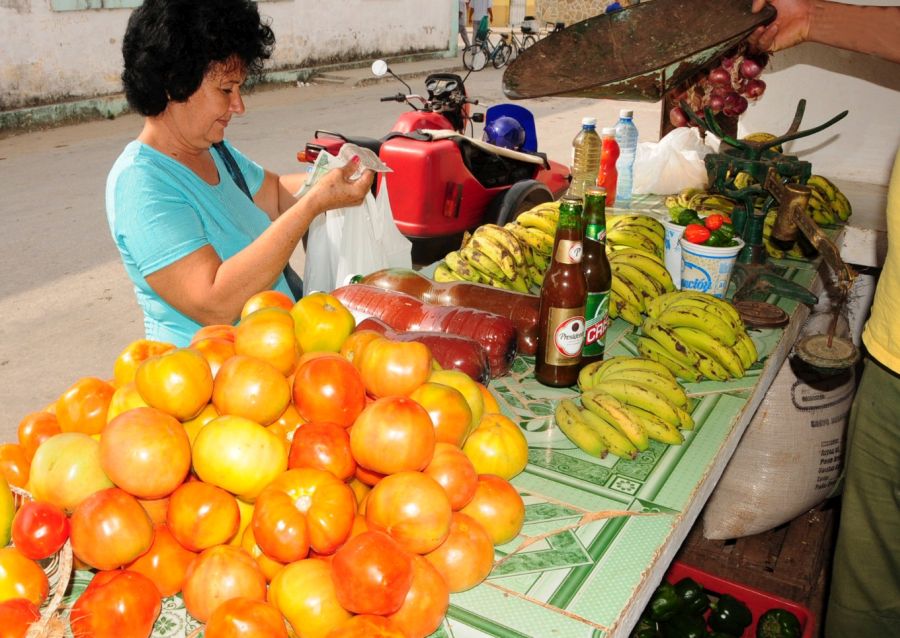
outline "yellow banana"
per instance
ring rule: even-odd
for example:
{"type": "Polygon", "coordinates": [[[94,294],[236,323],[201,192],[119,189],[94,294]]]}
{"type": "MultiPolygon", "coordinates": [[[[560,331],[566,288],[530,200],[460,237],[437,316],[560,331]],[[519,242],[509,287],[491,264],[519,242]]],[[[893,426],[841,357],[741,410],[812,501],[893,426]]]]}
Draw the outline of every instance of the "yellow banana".
{"type": "Polygon", "coordinates": [[[738,312],[731,303],[725,300],[704,292],[696,291],[683,290],[665,294],[657,300],[660,311],[677,301],[680,302],[686,299],[694,299],[708,304],[712,304],[716,311],[728,314],[731,320],[730,323],[734,326],[743,326],[743,321],[738,312]]]}
{"type": "Polygon", "coordinates": [[[635,249],[634,251],[624,252],[615,252],[610,260],[610,264],[617,263],[632,266],[657,282],[664,292],[671,292],[675,290],[674,283],[668,271],[663,263],[657,258],[647,253],[639,252],[635,249]]]}
{"type": "Polygon", "coordinates": [[[665,368],[665,376],[657,373],[639,369],[621,369],[611,371],[601,375],[594,383],[594,387],[601,387],[605,381],[622,381],[628,383],[636,383],[650,388],[664,396],[669,403],[684,408],[688,403],[686,394],[669,370],[665,368]]]}
{"type": "Polygon", "coordinates": [[[598,430],[588,425],[581,416],[581,411],[570,399],[564,399],[558,402],[555,411],[556,424],[569,440],[586,453],[594,457],[603,458],[607,455],[608,447],[606,440],[598,430]]]}
{"type": "Polygon", "coordinates": [[[730,374],[727,369],[711,356],[702,352],[698,352],[698,363],[697,367],[701,374],[707,378],[712,380],[723,381],[727,380],[731,378],[730,374]]]}
{"type": "Polygon", "coordinates": [[[526,263],[525,255],[521,244],[518,239],[502,227],[494,224],[484,224],[475,231],[475,235],[482,233],[503,247],[513,256],[516,266],[524,266],[526,263]]]}
{"type": "Polygon", "coordinates": [[[545,273],[549,267],[549,263],[548,256],[533,250],[534,267],[541,273],[545,273]]]}
{"type": "Polygon", "coordinates": [[[825,196],[827,200],[834,200],[838,191],[837,187],[829,180],[823,176],[813,174],[808,179],[806,185],[819,190],[825,196]]]}
{"type": "Polygon", "coordinates": [[[498,263],[473,246],[473,242],[471,241],[459,250],[461,256],[474,268],[487,278],[492,283],[496,280],[502,281],[506,278],[498,263]]]}
{"type": "Polygon", "coordinates": [[[655,319],[647,317],[643,322],[641,328],[643,334],[659,343],[667,354],[687,367],[698,368],[700,361],[700,355],[679,337],[672,329],[655,319]]]}
{"type": "Polygon", "coordinates": [[[665,293],[664,286],[643,271],[629,264],[619,261],[614,261],[610,263],[613,276],[624,280],[626,283],[635,293],[643,298],[643,303],[660,295],[665,293]]]}
{"type": "Polygon", "coordinates": [[[708,332],[693,328],[679,327],[674,329],[675,333],[693,348],[713,358],[727,370],[731,377],[740,378],[744,376],[744,369],[741,360],[736,351],[708,332]]]}
{"type": "Polygon", "coordinates": [[[586,409],[600,417],[618,430],[640,451],[646,450],[649,445],[647,434],[643,429],[640,423],[627,411],[621,401],[608,393],[596,390],[592,390],[582,394],[582,403],[586,409]]]}
{"type": "MultiPolygon", "coordinates": [[[[657,363],[642,357],[638,357],[619,355],[604,360],[596,363],[592,373],[597,376],[597,380],[613,373],[628,370],[637,370],[656,374],[665,375],[670,374],[667,368],[657,363]]],[[[589,364],[591,367],[595,364],[589,364]]]]}
{"type": "Polygon", "coordinates": [[[551,236],[555,235],[556,229],[556,224],[552,219],[532,212],[528,211],[520,214],[516,217],[516,222],[522,226],[528,228],[533,228],[551,236]]]}
{"type": "Polygon", "coordinates": [[[462,257],[458,251],[452,251],[444,257],[444,262],[449,269],[456,275],[465,280],[477,283],[482,283],[487,280],[462,257]]]}
{"type": "Polygon", "coordinates": [[[734,348],[738,355],[745,370],[754,364],[758,359],[758,351],[751,337],[746,332],[742,332],[739,336],[734,348]]]}
{"type": "Polygon", "coordinates": [[[480,251],[497,264],[505,277],[512,281],[517,275],[515,259],[503,246],[486,235],[477,233],[472,235],[471,244],[474,250],[480,251]]]}
{"type": "Polygon", "coordinates": [[[649,252],[641,249],[628,246],[607,244],[607,254],[610,259],[621,256],[628,255],[637,255],[645,257],[657,263],[662,266],[665,266],[663,259],[654,252],[649,252]]]}
{"type": "Polygon", "coordinates": [[[679,406],[675,406],[676,413],[678,414],[680,421],[680,428],[687,430],[693,430],[695,426],[695,423],[690,413],[685,409],[679,406]]]}
{"type": "Polygon", "coordinates": [[[642,322],[642,317],[640,307],[630,303],[614,292],[611,292],[610,297],[609,311],[610,317],[614,319],[618,317],[635,326],[640,326],[642,322]]]}
{"type": "Polygon", "coordinates": [[[660,392],[652,387],[633,381],[603,379],[588,393],[597,392],[603,392],[613,396],[621,402],[628,405],[633,405],[647,410],[656,414],[665,421],[677,427],[681,422],[673,408],[673,404],[660,392]]]}
{"type": "Polygon", "coordinates": [[[657,247],[656,243],[649,237],[649,233],[645,234],[629,230],[607,231],[607,242],[611,244],[627,245],[634,248],[638,248],[657,255],[662,254],[662,249],[657,247]]]}
{"type": "Polygon", "coordinates": [[[589,410],[585,409],[580,411],[580,415],[583,421],[590,427],[600,434],[607,446],[609,452],[623,459],[634,459],[638,453],[637,447],[619,430],[612,424],[600,416],[589,410]]]}
{"type": "Polygon", "coordinates": [[[538,287],[542,286],[544,280],[544,276],[543,272],[539,270],[536,266],[531,265],[527,267],[528,277],[533,284],[538,287]]]}
{"type": "Polygon", "coordinates": [[[654,414],[635,406],[626,406],[626,409],[634,415],[639,421],[650,439],[663,443],[671,445],[679,445],[683,443],[684,438],[678,428],[664,421],[654,414]]]}
{"type": "Polygon", "coordinates": [[[434,281],[444,283],[444,282],[461,281],[465,281],[450,269],[445,262],[440,262],[436,267],[433,275],[434,281]]]}
{"type": "Polygon", "coordinates": [[[637,341],[638,350],[641,356],[662,364],[669,369],[672,374],[679,378],[689,382],[696,382],[700,380],[701,376],[699,372],[696,368],[686,365],[681,361],[676,359],[657,342],[647,337],[639,337],[637,341]]]}
{"type": "Polygon", "coordinates": [[[839,219],[842,221],[847,221],[852,214],[852,207],[848,198],[841,191],[837,191],[835,197],[832,201],[832,206],[839,219]]]}
{"type": "Polygon", "coordinates": [[[644,296],[640,293],[634,290],[626,280],[614,273],[611,280],[611,292],[615,293],[622,299],[637,309],[639,313],[643,311],[644,307],[644,296]]]}
{"type": "Polygon", "coordinates": [[[728,346],[733,346],[737,339],[737,335],[730,323],[704,308],[675,305],[668,307],[658,315],[657,320],[672,328],[688,327],[698,329],[718,339],[728,346]]]}
{"type": "MultiPolygon", "coordinates": [[[[739,315],[730,312],[721,304],[711,303],[706,300],[687,295],[677,298],[666,304],[663,312],[676,309],[689,308],[697,309],[713,315],[728,325],[736,335],[746,330],[739,315]]],[[[659,318],[661,312],[654,318],[659,318]]]]}

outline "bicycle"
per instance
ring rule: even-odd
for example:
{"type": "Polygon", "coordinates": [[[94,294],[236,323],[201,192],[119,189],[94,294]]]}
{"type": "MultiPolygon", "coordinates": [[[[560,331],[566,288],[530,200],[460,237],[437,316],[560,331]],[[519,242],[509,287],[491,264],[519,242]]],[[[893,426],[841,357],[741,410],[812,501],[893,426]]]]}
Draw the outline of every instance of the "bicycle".
{"type": "Polygon", "coordinates": [[[464,67],[471,71],[481,71],[486,65],[489,59],[493,66],[498,69],[504,66],[509,60],[513,49],[508,43],[508,34],[501,34],[500,41],[496,43],[492,42],[489,37],[491,33],[489,29],[484,38],[476,38],[476,42],[464,49],[462,59],[464,67]]]}

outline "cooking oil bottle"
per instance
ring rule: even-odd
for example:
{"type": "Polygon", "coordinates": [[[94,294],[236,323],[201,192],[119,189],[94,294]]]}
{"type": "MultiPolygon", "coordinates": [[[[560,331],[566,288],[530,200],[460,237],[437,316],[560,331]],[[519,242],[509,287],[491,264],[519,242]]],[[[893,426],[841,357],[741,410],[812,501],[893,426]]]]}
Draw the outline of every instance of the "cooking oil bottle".
{"type": "Polygon", "coordinates": [[[601,139],[596,130],[596,119],[592,117],[585,117],[582,121],[582,128],[572,142],[573,149],[571,167],[572,181],[568,190],[568,194],[578,198],[582,198],[587,187],[595,185],[599,168],[601,149],[601,139]]]}

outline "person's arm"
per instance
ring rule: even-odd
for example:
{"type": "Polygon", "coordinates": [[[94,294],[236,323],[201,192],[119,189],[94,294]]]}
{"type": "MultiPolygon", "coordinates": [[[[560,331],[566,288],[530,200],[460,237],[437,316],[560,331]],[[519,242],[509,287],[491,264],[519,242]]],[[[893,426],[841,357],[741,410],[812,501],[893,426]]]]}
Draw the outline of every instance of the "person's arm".
{"type": "Polygon", "coordinates": [[[367,170],[359,180],[349,181],[358,168],[353,162],[347,166],[327,172],[304,197],[296,201],[280,214],[264,232],[248,246],[223,262],[212,246],[207,245],[146,276],[147,283],[170,305],[201,324],[233,323],[239,316],[245,302],[251,295],[268,288],[276,281],[313,219],[319,214],[325,211],[359,204],[369,191],[374,174],[367,170]]]}
{"type": "Polygon", "coordinates": [[[259,189],[255,194],[253,198],[255,204],[267,213],[270,219],[274,220],[298,201],[293,195],[300,190],[308,177],[308,172],[283,175],[278,175],[265,170],[263,181],[259,189]]]}
{"type": "Polygon", "coordinates": [[[824,0],[753,0],[753,12],[759,12],[767,2],[777,9],[777,15],[773,22],[756,30],[749,39],[752,45],[763,51],[776,51],[785,49],[806,41],[815,42],[879,57],[891,61],[900,63],[900,6],[874,6],[852,5],[824,0]]]}

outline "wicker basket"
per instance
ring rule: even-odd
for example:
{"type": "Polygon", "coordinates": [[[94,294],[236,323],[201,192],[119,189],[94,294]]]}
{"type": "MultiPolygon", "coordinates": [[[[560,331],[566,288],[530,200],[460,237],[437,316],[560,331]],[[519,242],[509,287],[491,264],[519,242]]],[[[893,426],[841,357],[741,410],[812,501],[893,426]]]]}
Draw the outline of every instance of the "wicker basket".
{"type": "MultiPolygon", "coordinates": [[[[73,555],[70,541],[68,539],[61,549],[54,555],[38,562],[42,567],[48,578],[49,587],[48,596],[40,610],[41,616],[39,620],[32,624],[27,633],[25,638],[57,638],[65,635],[65,624],[60,618],[58,613],[71,577],[73,564],[73,555]]],[[[30,493],[14,486],[10,486],[14,496],[16,510],[26,502],[33,499],[30,493]]]]}

